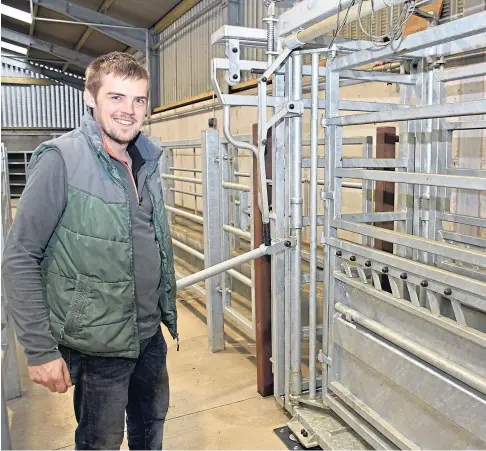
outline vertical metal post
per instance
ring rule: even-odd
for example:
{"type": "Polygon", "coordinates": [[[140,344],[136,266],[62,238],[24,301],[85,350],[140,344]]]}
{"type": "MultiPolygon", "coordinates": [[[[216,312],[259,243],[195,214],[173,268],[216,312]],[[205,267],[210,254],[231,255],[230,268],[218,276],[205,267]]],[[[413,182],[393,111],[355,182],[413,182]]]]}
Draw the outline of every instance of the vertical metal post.
{"type": "Polygon", "coordinates": [[[314,401],[316,397],[316,368],[317,308],[317,191],[318,187],[317,182],[318,146],[318,109],[319,53],[313,53],[311,61],[311,124],[310,181],[310,197],[308,198],[309,204],[310,227],[309,250],[310,275],[309,294],[309,398],[314,401]]]}
{"type": "Polygon", "coordinates": [[[151,80],[150,87],[150,106],[149,110],[150,112],[161,105],[161,91],[160,87],[162,82],[161,78],[160,63],[160,47],[154,49],[154,45],[158,43],[158,35],[156,34],[154,29],[149,29],[147,38],[148,44],[147,55],[149,72],[151,80]]]}
{"type": "MultiPolygon", "coordinates": [[[[427,140],[430,136],[427,138],[427,134],[430,120],[421,120],[417,121],[417,125],[415,137],[416,141],[415,152],[415,163],[414,172],[424,172],[426,167],[427,148],[428,144],[427,140]]],[[[417,236],[423,236],[423,226],[427,219],[428,210],[426,211],[423,195],[427,187],[418,185],[413,185],[414,197],[413,234],[417,236]]],[[[428,87],[427,78],[428,74],[424,71],[425,61],[421,60],[418,64],[418,69],[416,89],[416,105],[418,106],[427,104],[427,97],[428,87]]],[[[413,259],[416,261],[425,262],[427,253],[413,249],[413,259]]]]}
{"type": "MultiPolygon", "coordinates": [[[[413,172],[415,168],[415,132],[417,125],[415,121],[407,121],[405,122],[400,122],[399,129],[399,146],[400,158],[407,162],[407,168],[399,171],[413,172]]],[[[414,191],[413,186],[409,184],[398,184],[398,210],[406,212],[406,220],[398,223],[397,228],[399,232],[411,235],[413,231],[414,203],[413,201],[414,191]]],[[[402,85],[400,88],[400,103],[404,105],[411,105],[412,101],[412,94],[416,87],[402,85]]],[[[398,255],[407,258],[411,258],[412,254],[411,249],[403,246],[396,246],[398,255]]],[[[417,74],[418,63],[416,61],[411,63],[411,74],[417,74]]],[[[400,71],[404,72],[405,68],[403,65],[400,71]]]]}
{"type": "MultiPolygon", "coordinates": [[[[288,379],[289,372],[286,373],[285,363],[286,337],[288,325],[285,321],[285,316],[287,305],[286,290],[281,288],[286,286],[285,268],[288,263],[288,252],[271,255],[272,335],[272,357],[274,380],[274,393],[277,400],[282,403],[282,397],[286,394],[285,385],[285,379],[288,379]]],[[[288,235],[288,212],[287,203],[289,198],[287,189],[288,179],[285,174],[286,166],[286,152],[285,141],[287,121],[282,121],[272,129],[272,211],[270,216],[272,236],[275,239],[282,239],[288,235]]],[[[275,75],[272,87],[274,97],[285,96],[285,75],[275,75]]],[[[273,113],[278,112],[275,107],[273,113]]],[[[253,172],[255,178],[257,173],[253,172]]]]}
{"type": "MultiPolygon", "coordinates": [[[[291,394],[298,397],[301,393],[302,387],[301,350],[301,269],[302,215],[302,116],[297,116],[291,119],[292,129],[291,157],[292,161],[291,225],[292,233],[296,240],[296,244],[291,251],[291,356],[291,394]]],[[[293,62],[293,84],[292,101],[300,101],[302,97],[302,55],[296,54],[292,56],[293,62]]]]}
{"type": "MultiPolygon", "coordinates": [[[[169,168],[174,166],[174,159],[173,154],[174,150],[168,147],[162,147],[163,155],[161,159],[161,164],[160,166],[161,174],[170,174],[169,168]]],[[[164,200],[165,204],[172,207],[175,207],[175,193],[170,189],[174,187],[174,181],[169,179],[162,179],[164,200]]],[[[175,216],[171,212],[167,212],[169,221],[169,223],[173,225],[175,222],[175,216]]]]}
{"type": "MultiPolygon", "coordinates": [[[[363,180],[362,183],[363,187],[362,192],[362,209],[363,213],[371,213],[373,210],[373,181],[369,180],[363,180]]],[[[371,137],[367,137],[367,141],[364,145],[363,158],[369,159],[373,158],[373,142],[371,137]]],[[[373,238],[369,237],[363,237],[363,244],[367,246],[372,246],[373,238]]]]}
{"type": "MultiPolygon", "coordinates": [[[[241,191],[237,191],[230,194],[231,223],[234,227],[238,228],[242,228],[241,213],[244,207],[242,201],[241,191]]],[[[239,167],[238,162],[238,151],[232,145],[230,148],[230,168],[229,181],[235,183],[239,183],[239,178],[235,176],[235,172],[237,172],[239,167]]],[[[240,238],[233,234],[232,233],[231,242],[231,248],[234,250],[239,249],[240,238]]]]}
{"type": "MultiPolygon", "coordinates": [[[[440,173],[445,174],[446,172],[444,165],[444,161],[446,157],[447,143],[447,132],[444,119],[439,118],[432,120],[431,129],[431,143],[430,172],[436,174],[440,173]]],[[[444,213],[445,209],[446,189],[442,187],[431,186],[430,189],[428,235],[430,239],[437,239],[437,230],[441,228],[441,222],[438,213],[444,213]]],[[[445,85],[435,77],[436,70],[430,72],[429,83],[430,81],[431,104],[438,104],[446,103],[445,85]]],[[[437,264],[437,256],[430,253],[428,263],[432,265],[437,264]]],[[[443,70],[442,66],[439,70],[443,70]]]]}
{"type": "MultiPolygon", "coordinates": [[[[342,127],[327,125],[325,129],[325,139],[326,161],[324,195],[325,201],[325,214],[324,237],[336,237],[336,230],[332,227],[331,222],[340,213],[341,195],[341,179],[335,179],[335,169],[342,161],[342,127]]],[[[323,351],[319,357],[322,364],[322,395],[324,400],[328,393],[329,375],[329,369],[332,359],[332,324],[334,313],[334,272],[336,265],[336,258],[333,254],[330,246],[325,243],[324,274],[323,330],[322,345],[323,351]]],[[[339,73],[327,70],[326,79],[325,120],[339,116],[339,73]]]]}
{"type": "MultiPolygon", "coordinates": [[[[203,179],[203,203],[205,268],[209,267],[221,262],[222,223],[221,210],[221,177],[219,153],[220,149],[219,133],[215,130],[204,130],[201,135],[201,143],[203,179]]],[[[214,352],[225,350],[224,329],[224,313],[223,300],[221,292],[221,275],[219,275],[205,280],[209,351],[214,352]]]]}
{"type": "MultiPolygon", "coordinates": [[[[221,257],[221,261],[229,260],[232,257],[231,252],[231,234],[222,229],[224,225],[230,225],[230,191],[222,187],[222,183],[225,182],[230,181],[230,175],[231,171],[229,149],[229,144],[225,143],[220,143],[219,152],[220,175],[219,179],[221,184],[217,188],[220,192],[221,200],[220,209],[218,213],[221,218],[221,257]]],[[[223,306],[231,306],[231,276],[225,272],[221,274],[221,285],[223,306]]]]}
{"type": "MultiPolygon", "coordinates": [[[[193,154],[192,162],[192,166],[196,171],[196,148],[194,147],[192,148],[193,154]]],[[[198,211],[197,206],[198,208],[197,201],[197,197],[194,197],[194,214],[197,215],[198,215],[198,211]]],[[[197,184],[195,183],[194,182],[193,187],[194,192],[197,192],[197,184]]],[[[193,172],[193,177],[196,178],[197,178],[197,172],[193,172]]]]}

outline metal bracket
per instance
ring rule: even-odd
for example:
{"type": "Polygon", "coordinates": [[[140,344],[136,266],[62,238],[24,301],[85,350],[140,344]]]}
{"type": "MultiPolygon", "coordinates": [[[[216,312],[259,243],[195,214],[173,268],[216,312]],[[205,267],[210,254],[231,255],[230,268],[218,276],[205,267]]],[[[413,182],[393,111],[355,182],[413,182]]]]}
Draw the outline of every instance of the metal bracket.
{"type": "Polygon", "coordinates": [[[237,84],[241,81],[240,60],[240,55],[241,53],[240,48],[240,44],[239,40],[233,39],[229,39],[226,45],[226,54],[229,60],[229,70],[226,74],[226,80],[229,85],[233,86],[237,84]]]}
{"type": "Polygon", "coordinates": [[[334,198],[334,192],[329,191],[321,190],[321,195],[320,193],[321,199],[322,200],[333,200],[334,198]]]}
{"type": "Polygon", "coordinates": [[[268,255],[272,255],[286,250],[296,246],[296,238],[294,237],[290,237],[283,240],[276,241],[271,244],[267,249],[266,254],[268,255]]]}
{"type": "Polygon", "coordinates": [[[332,359],[325,355],[321,349],[318,354],[318,360],[320,363],[324,363],[330,366],[331,364],[332,366],[332,359]]]}

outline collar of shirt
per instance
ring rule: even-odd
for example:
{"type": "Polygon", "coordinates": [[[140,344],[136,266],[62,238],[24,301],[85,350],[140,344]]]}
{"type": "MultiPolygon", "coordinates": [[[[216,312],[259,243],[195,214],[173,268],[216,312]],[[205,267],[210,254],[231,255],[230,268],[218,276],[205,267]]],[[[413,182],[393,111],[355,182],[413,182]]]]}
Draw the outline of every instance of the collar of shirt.
{"type": "MultiPolygon", "coordinates": [[[[132,161],[131,170],[133,175],[136,181],[138,172],[145,162],[145,161],[137,147],[133,142],[130,142],[127,148],[127,151],[132,161]]],[[[109,146],[104,136],[103,137],[103,143],[108,154],[113,158],[119,161],[121,161],[114,153],[109,146]]]]}

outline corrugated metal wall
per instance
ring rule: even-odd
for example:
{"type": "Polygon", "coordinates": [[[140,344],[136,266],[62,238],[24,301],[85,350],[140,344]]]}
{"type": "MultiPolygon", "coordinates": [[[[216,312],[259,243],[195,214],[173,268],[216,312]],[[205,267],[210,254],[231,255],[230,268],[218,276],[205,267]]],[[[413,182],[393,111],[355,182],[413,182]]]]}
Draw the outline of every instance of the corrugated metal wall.
{"type": "Polygon", "coordinates": [[[181,17],[159,35],[159,39],[163,42],[161,49],[161,87],[162,105],[206,92],[211,91],[210,74],[210,62],[213,57],[224,57],[224,48],[211,45],[211,34],[223,25],[223,17],[220,0],[203,0],[181,17]],[[201,15],[202,10],[207,10],[201,15]]]}
{"type": "MultiPolygon", "coordinates": [[[[81,91],[67,85],[55,84],[48,86],[31,85],[21,86],[15,85],[1,86],[1,128],[28,128],[41,129],[45,128],[56,129],[73,129],[79,125],[84,109],[83,96],[81,91]]],[[[25,70],[2,63],[2,76],[45,78],[43,75],[25,70]]]]}

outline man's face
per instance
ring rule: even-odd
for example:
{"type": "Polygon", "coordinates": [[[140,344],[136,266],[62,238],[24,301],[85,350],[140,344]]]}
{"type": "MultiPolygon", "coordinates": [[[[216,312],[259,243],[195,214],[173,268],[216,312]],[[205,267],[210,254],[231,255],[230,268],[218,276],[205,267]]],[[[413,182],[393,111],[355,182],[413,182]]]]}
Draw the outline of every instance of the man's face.
{"type": "Polygon", "coordinates": [[[89,91],[85,90],[85,103],[93,109],[93,114],[96,121],[101,127],[104,133],[111,139],[120,144],[126,144],[136,137],[139,132],[145,117],[147,108],[148,82],[143,79],[125,79],[109,75],[103,75],[100,89],[95,99],[89,91]]]}

